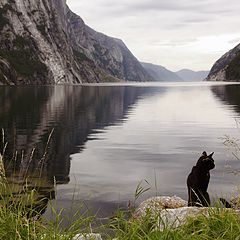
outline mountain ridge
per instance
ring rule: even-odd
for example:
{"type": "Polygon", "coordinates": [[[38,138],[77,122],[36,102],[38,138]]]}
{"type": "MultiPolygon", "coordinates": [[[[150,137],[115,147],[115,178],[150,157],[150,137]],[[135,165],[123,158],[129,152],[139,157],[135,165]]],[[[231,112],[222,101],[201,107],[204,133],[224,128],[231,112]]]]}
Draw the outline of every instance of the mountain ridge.
{"type": "Polygon", "coordinates": [[[200,81],[204,80],[207,76],[209,72],[210,71],[195,71],[188,69],[182,69],[176,72],[175,73],[180,77],[186,81],[200,81]]]}
{"type": "Polygon", "coordinates": [[[211,81],[240,81],[240,44],[239,44],[230,50],[226,53],[214,63],[206,80],[211,81]]]}
{"type": "Polygon", "coordinates": [[[0,31],[1,35],[0,44],[0,83],[17,85],[26,84],[47,84],[70,83],[95,82],[120,81],[152,81],[154,80],[141,65],[137,59],[120,39],[113,38],[101,33],[97,32],[85,24],[81,17],[72,12],[67,5],[65,0],[40,0],[36,2],[20,0],[0,0],[0,31]]]}
{"type": "Polygon", "coordinates": [[[156,81],[182,81],[184,80],[175,73],[160,65],[158,65],[151,63],[141,62],[142,65],[148,72],[156,81]]]}
{"type": "Polygon", "coordinates": [[[159,65],[151,63],[141,62],[142,65],[148,72],[156,81],[199,81],[204,80],[207,76],[209,72],[210,71],[195,71],[188,69],[182,69],[176,72],[174,72],[161,65],[159,65]]]}

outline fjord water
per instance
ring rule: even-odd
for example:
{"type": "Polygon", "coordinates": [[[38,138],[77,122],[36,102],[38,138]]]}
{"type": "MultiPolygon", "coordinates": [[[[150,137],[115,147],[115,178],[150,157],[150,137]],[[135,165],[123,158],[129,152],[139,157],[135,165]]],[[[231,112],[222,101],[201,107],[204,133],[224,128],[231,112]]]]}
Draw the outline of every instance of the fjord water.
{"type": "MultiPolygon", "coordinates": [[[[232,153],[223,143],[225,134],[236,138],[240,137],[238,126],[240,110],[240,85],[235,84],[198,82],[200,83],[164,83],[120,84],[116,85],[112,84],[77,86],[52,86],[0,87],[0,126],[5,132],[5,138],[8,143],[6,155],[11,156],[12,152],[17,151],[24,157],[22,161],[16,161],[7,172],[10,177],[13,173],[13,169],[22,172],[27,169],[29,176],[36,178],[34,173],[46,149],[47,153],[44,162],[41,177],[47,179],[41,188],[42,195],[50,189],[55,192],[60,207],[70,208],[74,194],[74,201],[85,201],[95,208],[111,209],[111,205],[124,204],[129,200],[133,200],[135,188],[141,180],[147,180],[151,188],[142,198],[155,195],[177,195],[187,200],[186,178],[191,169],[203,151],[214,152],[216,167],[211,173],[209,191],[211,196],[221,195],[229,197],[236,192],[240,177],[232,172],[239,169],[239,162],[232,153]],[[29,162],[29,157],[33,148],[36,148],[33,159],[29,162]],[[47,148],[48,137],[52,129],[54,129],[47,148]],[[54,182],[58,184],[54,190],[54,182]]],[[[143,186],[148,187],[147,183],[143,181],[143,186]]]]}

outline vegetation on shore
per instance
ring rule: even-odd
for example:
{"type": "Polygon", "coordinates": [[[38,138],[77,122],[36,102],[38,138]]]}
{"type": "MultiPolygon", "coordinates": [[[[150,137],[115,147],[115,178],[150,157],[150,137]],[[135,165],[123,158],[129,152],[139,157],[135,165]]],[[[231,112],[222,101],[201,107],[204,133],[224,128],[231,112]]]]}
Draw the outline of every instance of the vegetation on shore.
{"type": "Polygon", "coordinates": [[[178,228],[174,229],[166,227],[162,232],[156,226],[159,220],[156,218],[152,219],[149,214],[140,220],[126,221],[123,217],[121,212],[118,214],[120,215],[117,219],[117,224],[115,230],[116,238],[123,240],[167,240],[171,239],[182,240],[204,240],[223,239],[221,240],[239,239],[240,233],[240,216],[232,211],[225,211],[219,208],[214,209],[209,209],[209,216],[200,215],[195,218],[189,218],[186,224],[178,228]]]}
{"type": "Polygon", "coordinates": [[[4,48],[0,48],[0,56],[8,61],[11,65],[16,71],[18,73],[22,76],[26,77],[30,77],[34,75],[36,73],[43,73],[47,71],[47,69],[45,65],[36,58],[32,52],[32,48],[34,48],[34,47],[30,39],[25,38],[17,35],[12,44],[16,47],[15,48],[10,50],[4,48]]]}
{"type": "MultiPolygon", "coordinates": [[[[102,238],[109,240],[114,238],[121,240],[160,240],[177,239],[192,240],[235,239],[239,239],[240,233],[240,218],[238,214],[230,211],[224,211],[223,209],[209,210],[209,217],[201,215],[193,219],[190,218],[186,224],[176,229],[167,228],[161,231],[156,227],[159,221],[158,217],[152,218],[150,214],[140,219],[135,219],[131,218],[132,211],[119,211],[114,218],[110,219],[108,223],[92,230],[91,225],[95,224],[96,218],[79,212],[75,213],[74,220],[66,229],[62,225],[62,209],[59,214],[52,208],[55,217],[53,221],[46,220],[32,209],[26,206],[23,200],[14,205],[13,196],[2,198],[0,212],[0,239],[3,240],[15,239],[20,240],[36,240],[40,239],[47,240],[71,240],[77,233],[91,233],[92,231],[102,233],[102,238]]],[[[34,203],[33,192],[29,196],[29,203],[34,203]]]]}
{"type": "MultiPolygon", "coordinates": [[[[94,232],[101,233],[102,239],[111,240],[166,240],[170,239],[183,240],[212,240],[216,239],[223,240],[240,239],[240,212],[234,211],[227,211],[220,207],[213,208],[209,208],[208,216],[204,215],[200,215],[194,218],[189,218],[185,224],[177,228],[173,228],[167,225],[163,230],[159,228],[160,215],[148,213],[144,216],[140,218],[134,217],[135,208],[133,207],[127,210],[119,210],[114,217],[110,218],[105,224],[100,223],[96,216],[91,215],[88,211],[82,212],[82,206],[79,206],[78,211],[74,213],[70,220],[70,224],[64,227],[64,209],[57,211],[48,201],[49,199],[40,198],[36,188],[29,187],[27,177],[23,180],[27,183],[17,187],[10,181],[5,171],[4,162],[4,153],[6,146],[5,144],[0,155],[0,240],[72,240],[77,234],[82,233],[86,234],[94,232]],[[41,215],[45,211],[46,204],[42,204],[46,199],[53,217],[52,220],[46,219],[41,215]]],[[[149,189],[143,188],[140,182],[135,192],[135,200],[149,189]]]]}
{"type": "MultiPolygon", "coordinates": [[[[63,208],[59,213],[51,206],[51,211],[54,216],[54,220],[47,220],[42,217],[40,209],[36,210],[36,193],[34,189],[24,194],[16,200],[16,194],[11,193],[11,187],[6,179],[1,155],[1,170],[0,174],[1,178],[0,225],[0,240],[6,240],[13,239],[20,240],[50,240],[54,239],[59,240],[71,240],[77,233],[91,233],[92,231],[102,233],[102,238],[108,240],[112,239],[127,240],[158,240],[179,239],[190,240],[234,239],[239,239],[240,233],[240,215],[232,211],[225,211],[219,207],[214,210],[209,208],[209,217],[201,215],[196,218],[189,218],[186,224],[178,228],[174,229],[168,226],[162,231],[158,228],[159,216],[152,217],[150,213],[141,218],[133,218],[134,209],[130,209],[126,211],[119,210],[114,218],[109,219],[108,223],[101,225],[94,229],[90,226],[95,225],[97,220],[95,216],[90,216],[88,212],[82,213],[79,205],[79,211],[75,213],[69,226],[63,227],[63,208]]],[[[140,187],[137,196],[145,191],[140,187]]],[[[24,191],[24,187],[20,191],[24,191]]]]}
{"type": "Polygon", "coordinates": [[[48,240],[57,239],[65,240],[72,239],[78,232],[91,232],[91,223],[94,222],[94,218],[81,211],[81,206],[79,206],[79,211],[75,212],[73,217],[74,221],[69,226],[65,228],[62,227],[63,218],[62,216],[64,209],[58,212],[51,206],[49,206],[54,220],[46,220],[42,215],[43,209],[45,212],[45,204],[43,203],[46,199],[43,198],[39,199],[37,190],[29,188],[28,183],[22,185],[22,187],[18,187],[6,178],[2,156],[0,153],[0,239],[3,240],[48,240]]]}

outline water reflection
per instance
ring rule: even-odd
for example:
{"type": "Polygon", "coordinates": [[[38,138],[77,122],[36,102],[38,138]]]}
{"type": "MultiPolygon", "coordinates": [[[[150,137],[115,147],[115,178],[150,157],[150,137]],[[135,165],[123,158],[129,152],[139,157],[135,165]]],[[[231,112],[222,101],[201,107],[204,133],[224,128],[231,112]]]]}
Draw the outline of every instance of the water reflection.
{"type": "MultiPolygon", "coordinates": [[[[48,200],[57,197],[61,206],[67,207],[71,204],[73,191],[79,188],[80,194],[79,200],[94,199],[93,207],[100,206],[109,207],[106,202],[121,202],[129,200],[132,196],[135,188],[140,180],[147,179],[153,187],[156,177],[159,189],[153,189],[147,194],[152,195],[157,193],[170,195],[176,194],[186,199],[186,177],[195,162],[203,150],[216,153],[216,168],[213,172],[209,191],[215,194],[232,192],[237,180],[223,172],[227,160],[231,159],[220,139],[225,134],[235,134],[235,118],[239,117],[240,104],[238,96],[240,86],[234,85],[227,85],[213,86],[203,83],[199,83],[183,86],[179,83],[168,85],[166,83],[162,86],[139,85],[135,86],[73,86],[25,87],[18,88],[12,87],[0,87],[0,126],[5,132],[5,142],[8,142],[5,154],[5,163],[8,180],[16,187],[22,184],[28,175],[29,186],[37,189],[39,198],[44,197],[48,200]],[[58,186],[56,195],[54,187],[54,180],[58,186]],[[43,181],[38,181],[39,172],[43,181]],[[49,135],[53,129],[53,134],[49,140],[49,135]]],[[[232,165],[236,168],[237,163],[233,161],[232,165]]]]}
{"type": "MultiPolygon", "coordinates": [[[[108,125],[113,125],[124,121],[124,116],[129,109],[137,100],[140,96],[156,90],[148,88],[115,87],[103,87],[59,86],[53,87],[24,87],[20,88],[10,87],[0,87],[0,126],[4,131],[4,141],[8,143],[5,153],[5,162],[7,177],[10,183],[17,186],[22,184],[27,180],[30,188],[36,187],[40,197],[45,196],[45,199],[52,199],[55,197],[53,184],[55,180],[57,184],[66,184],[69,182],[70,162],[70,154],[82,152],[86,141],[98,139],[96,138],[88,137],[108,125]],[[39,182],[37,176],[40,172],[43,180],[39,182]],[[54,129],[51,137],[49,138],[52,129],[54,129]]],[[[1,143],[2,148],[5,145],[1,143]]]]}
{"type": "Polygon", "coordinates": [[[213,86],[211,89],[215,95],[216,96],[225,104],[229,105],[229,106],[233,107],[236,112],[240,113],[240,86],[238,85],[223,85],[221,86],[213,86]]]}
{"type": "Polygon", "coordinates": [[[98,201],[125,201],[132,199],[135,188],[140,180],[146,179],[150,182],[151,186],[155,186],[155,176],[157,180],[157,189],[152,188],[147,194],[152,196],[157,192],[162,195],[171,195],[176,194],[187,199],[186,178],[202,151],[216,152],[216,168],[212,174],[210,189],[211,195],[231,193],[237,184],[237,179],[226,173],[225,165],[228,160],[234,168],[238,164],[227,151],[221,139],[225,134],[236,135],[235,120],[238,115],[230,104],[226,102],[222,103],[218,97],[214,96],[211,87],[202,84],[201,86],[176,86],[155,88],[155,92],[141,97],[127,115],[127,119],[123,124],[107,127],[103,131],[89,135],[95,140],[86,143],[86,149],[81,153],[72,154],[71,173],[72,177],[68,188],[61,188],[67,195],[73,190],[75,182],[80,190],[83,199],[92,198],[98,201]]]}

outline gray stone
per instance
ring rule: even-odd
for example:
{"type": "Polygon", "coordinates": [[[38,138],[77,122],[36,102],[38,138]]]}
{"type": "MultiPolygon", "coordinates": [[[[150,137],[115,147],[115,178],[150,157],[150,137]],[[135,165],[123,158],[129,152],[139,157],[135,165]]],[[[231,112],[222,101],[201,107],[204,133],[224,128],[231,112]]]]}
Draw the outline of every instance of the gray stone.
{"type": "Polygon", "coordinates": [[[155,197],[152,197],[142,202],[139,206],[135,212],[134,217],[144,216],[149,209],[152,212],[158,212],[159,210],[166,209],[173,209],[182,207],[186,207],[188,203],[186,201],[179,197],[175,196],[159,196],[155,197]]]}
{"type": "Polygon", "coordinates": [[[90,234],[78,234],[71,240],[102,240],[101,236],[100,234],[96,234],[92,233],[90,234]]]}
{"type": "MultiPolygon", "coordinates": [[[[200,215],[209,216],[209,212],[218,208],[210,207],[187,207],[187,201],[184,200],[176,196],[169,197],[167,196],[158,196],[160,197],[155,197],[148,199],[142,203],[141,203],[139,207],[134,214],[133,218],[137,219],[141,219],[143,217],[148,213],[150,213],[150,217],[156,218],[157,222],[155,228],[162,230],[166,228],[176,228],[185,224],[188,218],[191,217],[191,218],[196,217],[200,215]]],[[[223,211],[233,211],[239,213],[239,210],[229,209],[223,209],[223,211]]]]}

